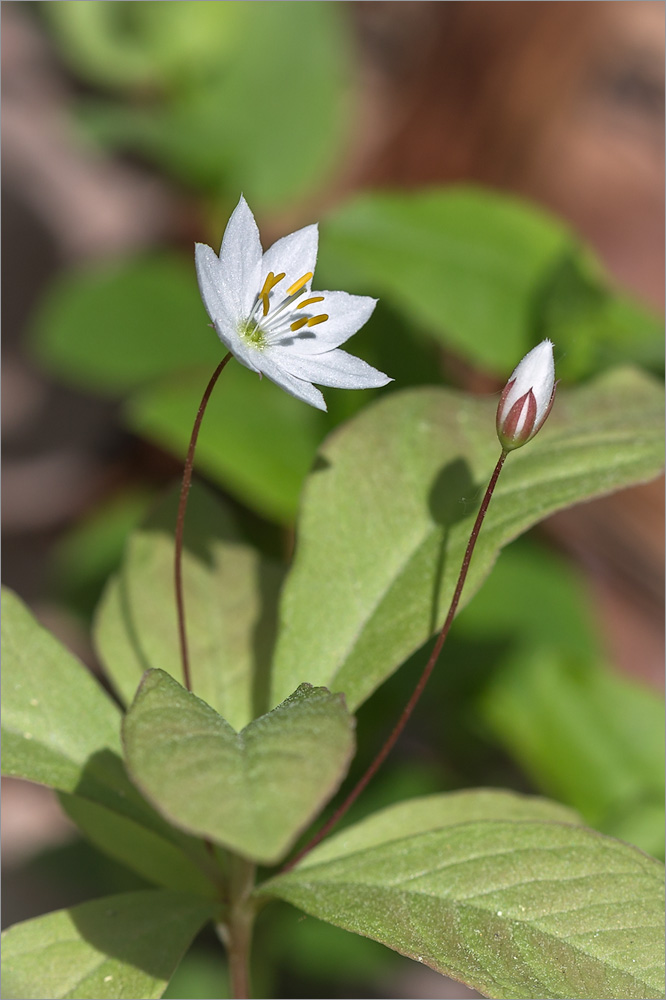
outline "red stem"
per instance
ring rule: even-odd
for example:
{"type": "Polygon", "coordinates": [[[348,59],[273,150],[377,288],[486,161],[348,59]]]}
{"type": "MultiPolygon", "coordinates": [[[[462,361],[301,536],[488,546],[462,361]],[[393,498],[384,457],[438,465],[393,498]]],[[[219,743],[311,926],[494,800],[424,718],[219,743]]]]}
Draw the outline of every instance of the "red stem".
{"type": "Polygon", "coordinates": [[[184,684],[188,691],[192,691],[187,641],[182,574],[182,557],[184,526],[188,497],[191,485],[195,449],[204,413],[212,391],[221,373],[233,356],[230,351],[218,365],[210,379],[202,398],[194,423],[185,462],[175,532],[175,548],[174,569],[175,589],[180,647],[184,684]]]}
{"type": "Polygon", "coordinates": [[[467,546],[456,586],[446,619],[431,654],[420,678],[404,710],[385,743],[364,774],[343,802],[324,825],[302,849],[282,868],[281,873],[289,871],[324,838],[346,813],[374,776],[392,749],[401,734],[421,696],[440,654],[456,612],[478,536],[498,479],[508,453],[503,450],[492,474],[475,521],[467,546]]]}

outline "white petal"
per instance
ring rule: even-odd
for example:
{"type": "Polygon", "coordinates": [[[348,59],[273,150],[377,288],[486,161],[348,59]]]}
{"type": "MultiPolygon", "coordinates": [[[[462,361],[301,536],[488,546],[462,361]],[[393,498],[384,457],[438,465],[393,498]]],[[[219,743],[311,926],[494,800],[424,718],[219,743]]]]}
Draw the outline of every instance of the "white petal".
{"type": "Polygon", "coordinates": [[[254,371],[258,371],[255,361],[256,350],[245,343],[237,334],[237,319],[229,314],[224,294],[220,289],[220,277],[221,267],[220,260],[211,248],[202,244],[195,244],[195,262],[200,291],[207,311],[213,323],[217,334],[223,345],[227,347],[242,364],[254,371]]]}
{"type": "Polygon", "coordinates": [[[232,313],[236,319],[247,318],[261,286],[260,281],[262,250],[258,229],[253,215],[243,196],[229,219],[223,238],[220,253],[220,292],[227,306],[227,312],[232,313]]]}
{"type": "Polygon", "coordinates": [[[353,295],[342,291],[325,291],[312,293],[324,296],[324,301],[308,309],[308,311],[326,313],[329,317],[326,321],[311,328],[305,327],[295,333],[289,330],[275,343],[284,348],[294,347],[299,355],[315,355],[330,351],[344,343],[366,323],[374,310],[377,300],[369,297],[353,295]]]}
{"type": "Polygon", "coordinates": [[[514,383],[506,397],[502,409],[502,417],[506,416],[515,402],[531,389],[534,394],[537,406],[536,421],[538,425],[550,402],[553,392],[555,374],[552,342],[546,339],[530,351],[521,361],[514,370],[508,381],[514,383]]]}
{"type": "Polygon", "coordinates": [[[237,360],[246,367],[256,372],[260,371],[259,362],[262,353],[255,348],[249,345],[237,334],[234,325],[227,323],[220,323],[216,322],[214,325],[219,338],[226,348],[231,351],[237,360]]]}
{"type": "Polygon", "coordinates": [[[392,379],[360,359],[341,350],[333,350],[324,354],[305,356],[295,354],[293,350],[288,348],[270,347],[269,354],[283,368],[298,378],[326,386],[354,389],[379,387],[388,384],[392,379]]]}
{"type": "MultiPolygon", "coordinates": [[[[286,294],[286,290],[308,272],[314,272],[318,248],[318,225],[310,225],[278,240],[266,251],[262,261],[260,283],[260,288],[270,270],[276,275],[285,271],[285,277],[276,288],[277,300],[286,294]]],[[[311,279],[303,288],[304,294],[310,289],[311,279]]]]}
{"type": "Polygon", "coordinates": [[[282,368],[278,361],[272,357],[272,351],[265,350],[257,353],[262,355],[258,364],[258,369],[272,381],[296,398],[300,399],[325,412],[327,408],[322,393],[308,381],[301,380],[282,368]]]}
{"type": "Polygon", "coordinates": [[[222,288],[221,267],[220,260],[211,247],[198,243],[195,246],[195,265],[200,292],[206,309],[212,321],[232,322],[233,318],[229,313],[222,288]]]}

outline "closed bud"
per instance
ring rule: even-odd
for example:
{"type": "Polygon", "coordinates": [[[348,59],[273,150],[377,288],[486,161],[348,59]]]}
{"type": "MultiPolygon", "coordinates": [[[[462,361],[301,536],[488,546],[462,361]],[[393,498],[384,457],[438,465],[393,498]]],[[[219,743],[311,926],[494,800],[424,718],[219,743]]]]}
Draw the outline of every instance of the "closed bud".
{"type": "Polygon", "coordinates": [[[496,424],[498,437],[503,448],[507,452],[522,446],[534,437],[545,421],[550,411],[555,393],[555,380],[553,346],[550,340],[545,340],[526,355],[514,370],[502,394],[498,407],[496,424]]]}

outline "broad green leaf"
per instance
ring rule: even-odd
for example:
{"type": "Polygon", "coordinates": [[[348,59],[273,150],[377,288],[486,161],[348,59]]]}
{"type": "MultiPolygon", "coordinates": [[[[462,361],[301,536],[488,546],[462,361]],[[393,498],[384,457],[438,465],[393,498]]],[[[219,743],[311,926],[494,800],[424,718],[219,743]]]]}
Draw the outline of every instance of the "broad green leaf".
{"type": "Polygon", "coordinates": [[[471,820],[359,849],[328,861],[318,861],[316,848],[301,866],[264,884],[257,893],[281,897],[315,917],[376,940],[494,998],[663,998],[663,867],[636,849],[578,826],[544,821],[471,820]]]}
{"type": "Polygon", "coordinates": [[[37,782],[68,792],[74,792],[83,784],[98,788],[118,789],[111,761],[120,750],[120,711],[86,668],[48,632],[38,624],[25,605],[10,591],[2,589],[3,634],[2,638],[3,774],[37,782]]]}
{"type": "Polygon", "coordinates": [[[541,790],[573,805],[592,826],[614,835],[629,835],[634,820],[636,832],[649,838],[640,845],[654,854],[663,851],[664,827],[663,699],[655,693],[602,667],[601,663],[565,655],[552,648],[532,647],[511,653],[483,695],[483,712],[498,736],[541,790]],[[646,817],[640,818],[645,809],[653,825],[646,826],[646,817]]]}
{"type": "Polygon", "coordinates": [[[175,892],[150,890],[107,897],[14,925],[3,933],[3,996],[9,1000],[53,1000],[63,998],[126,1000],[160,998],[167,983],[195,935],[206,922],[215,918],[220,905],[175,892]]]}
{"type": "Polygon", "coordinates": [[[72,818],[97,845],[144,876],[170,885],[204,892],[201,869],[207,867],[205,849],[201,843],[169,827],[142,798],[127,778],[121,757],[119,710],[91,674],[40,625],[13,592],[2,590],[3,639],[2,695],[3,699],[3,774],[44,784],[68,794],[72,818]],[[155,852],[152,858],[134,841],[133,836],[152,843],[155,852]],[[175,852],[186,854],[176,861],[175,852]],[[171,856],[171,867],[163,862],[171,856]]]}
{"type": "MultiPolygon", "coordinates": [[[[283,570],[234,538],[238,535],[225,508],[201,487],[195,485],[190,494],[186,522],[183,573],[189,649],[194,690],[238,730],[266,708],[268,677],[275,627],[277,597],[283,570]]],[[[95,633],[98,650],[116,690],[127,704],[132,700],[145,669],[159,668],[182,680],[174,589],[174,537],[178,492],[174,492],[155,510],[144,526],[130,537],[120,572],[108,585],[96,617],[95,633]]]]}
{"type": "MultiPolygon", "coordinates": [[[[226,368],[210,399],[197,446],[197,469],[223,484],[239,499],[267,517],[281,521],[294,519],[299,491],[319,443],[330,425],[325,415],[295,399],[266,379],[262,379],[239,364],[233,363],[226,368]]],[[[195,415],[209,375],[202,372],[180,375],[141,392],[128,401],[124,417],[135,432],[180,455],[185,455],[195,415]]]]}
{"type": "Polygon", "coordinates": [[[385,192],[360,195],[334,211],[323,225],[321,267],[345,288],[381,296],[473,363],[499,373],[512,369],[519,358],[537,341],[549,335],[563,352],[561,375],[576,377],[612,363],[658,361],[662,335],[658,320],[623,299],[621,303],[610,291],[598,264],[579,246],[575,236],[555,216],[516,198],[466,186],[415,192],[385,192]]]}
{"type": "Polygon", "coordinates": [[[299,863],[299,871],[312,864],[319,864],[385,844],[457,824],[490,820],[559,822],[580,825],[581,818],[571,809],[551,800],[497,789],[474,789],[414,797],[382,809],[327,839],[299,863]]]}
{"type": "MultiPolygon", "coordinates": [[[[299,540],[295,561],[284,588],[274,674],[273,704],[304,681],[344,692],[352,711],[440,626],[446,614],[479,501],[500,451],[494,432],[496,400],[474,398],[443,389],[398,392],[369,408],[327,439],[304,490],[299,540]]],[[[663,407],[661,386],[649,377],[631,370],[616,370],[581,388],[559,391],[552,414],[536,440],[508,457],[477,544],[461,604],[468,602],[490,570],[501,547],[554,511],[656,476],[663,464],[663,407]]]]}
{"type": "Polygon", "coordinates": [[[276,862],[339,787],[354,749],[353,723],[340,696],[304,685],[280,706],[250,724],[239,734],[206,703],[191,694],[163,671],[148,672],[124,721],[124,742],[128,767],[139,787],[166,817],[183,829],[209,837],[245,857],[265,863],[276,862]]]}
{"type": "MultiPolygon", "coordinates": [[[[201,365],[209,366],[210,375],[225,353],[215,332],[211,329],[198,292],[193,258],[171,255],[154,255],[97,264],[85,269],[64,274],[52,283],[32,321],[32,344],[37,357],[54,373],[89,390],[115,394],[166,374],[201,365]]],[[[197,402],[186,422],[191,427],[196,411],[197,402]]],[[[205,387],[205,377],[201,378],[200,394],[205,387]]]]}

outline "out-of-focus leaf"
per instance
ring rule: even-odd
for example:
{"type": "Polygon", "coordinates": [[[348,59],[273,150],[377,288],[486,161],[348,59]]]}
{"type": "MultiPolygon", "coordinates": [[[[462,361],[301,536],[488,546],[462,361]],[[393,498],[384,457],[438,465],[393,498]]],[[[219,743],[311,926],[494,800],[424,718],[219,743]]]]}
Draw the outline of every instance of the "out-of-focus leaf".
{"type": "Polygon", "coordinates": [[[631,817],[642,848],[657,855],[664,850],[664,775],[663,752],[664,712],[663,699],[647,689],[616,675],[595,662],[564,655],[553,648],[532,647],[511,653],[484,694],[483,712],[498,736],[541,790],[571,804],[591,825],[613,835],[626,834],[632,829],[631,817]]]}
{"type": "Polygon", "coordinates": [[[614,293],[608,285],[596,261],[575,246],[551,269],[533,304],[534,339],[550,338],[556,343],[561,357],[557,374],[567,379],[576,379],[615,365],[633,363],[649,367],[659,372],[663,370],[663,319],[622,293],[614,293]]]}
{"type": "MultiPolygon", "coordinates": [[[[184,997],[195,997],[199,1000],[218,1000],[222,995],[226,996],[230,994],[229,978],[223,954],[219,951],[207,950],[193,946],[184,957],[162,995],[165,1000],[180,1000],[184,997]]],[[[253,988],[256,980],[253,974],[253,988]]]]}
{"type": "Polygon", "coordinates": [[[174,102],[163,122],[161,159],[183,177],[215,192],[222,190],[234,199],[241,190],[258,209],[296,199],[331,174],[342,153],[342,144],[351,120],[347,101],[350,67],[350,44],[344,7],[323,2],[285,2],[278,4],[261,0],[253,5],[239,4],[242,10],[238,36],[222,73],[174,102]],[[283,125],[292,113],[304,125],[301,133],[283,125]]]}
{"type": "Polygon", "coordinates": [[[105,583],[110,575],[119,565],[127,536],[138,525],[150,502],[152,495],[147,489],[128,489],[93,511],[83,520],[76,524],[54,547],[50,568],[52,583],[64,600],[84,614],[92,613],[105,583]]]}
{"type": "Polygon", "coordinates": [[[321,265],[341,286],[382,296],[471,362],[498,373],[510,370],[527,350],[546,335],[554,340],[563,358],[559,374],[571,378],[596,372],[601,366],[627,362],[661,364],[662,329],[657,319],[626,298],[613,295],[599,267],[563,223],[540,208],[507,196],[475,188],[457,187],[412,193],[400,192],[363,194],[336,209],[323,224],[321,265]]]}
{"type": "MultiPolygon", "coordinates": [[[[268,673],[274,640],[277,599],[283,569],[240,541],[226,509],[201,486],[195,486],[190,493],[186,522],[183,573],[188,642],[194,691],[235,727],[240,729],[267,708],[268,673]]],[[[119,574],[109,583],[96,616],[95,635],[98,651],[115,688],[126,703],[130,703],[146,668],[162,668],[181,682],[182,674],[174,589],[174,532],[179,491],[175,491],[156,508],[140,530],[130,537],[119,574]]]]}
{"type": "Polygon", "coordinates": [[[350,39],[344,7],[321,2],[198,3],[186,4],[131,4],[128,11],[118,11],[110,4],[87,3],[86,8],[108,8],[80,13],[67,10],[70,5],[55,3],[54,20],[68,56],[81,72],[101,82],[120,85],[153,83],[153,91],[132,104],[88,102],[82,104],[85,126],[97,138],[139,151],[182,180],[211,193],[234,199],[242,189],[253,205],[278,205],[305,193],[329,174],[340,156],[350,120],[348,101],[351,65],[350,39]]]}
{"type": "Polygon", "coordinates": [[[45,16],[59,43],[66,60],[83,76],[95,83],[121,87],[155,83],[156,68],[149,40],[138,28],[141,22],[136,16],[145,5],[136,3],[122,7],[102,2],[74,3],[54,0],[39,5],[40,12],[45,16]]]}
{"type": "Polygon", "coordinates": [[[500,998],[654,998],[663,997],[663,867],[634,848],[575,825],[540,821],[464,820],[460,814],[454,824],[393,839],[389,829],[384,842],[356,849],[353,828],[346,832],[353,842],[349,852],[325,861],[326,843],[315,849],[298,867],[260,886],[258,894],[277,896],[321,919],[373,939],[482,991],[485,996],[500,998]]]}
{"type": "Polygon", "coordinates": [[[303,829],[338,788],[354,750],[353,722],[340,696],[304,685],[275,710],[251,723],[239,734],[206,703],[185,690],[163,671],[148,672],[124,720],[123,733],[128,767],[136,782],[161,812],[179,827],[210,838],[251,860],[272,864],[282,857],[303,829]]]}
{"type": "MultiPolygon", "coordinates": [[[[327,439],[305,489],[296,559],[284,588],[274,674],[274,704],[303,680],[344,691],[352,711],[416,649],[432,635],[444,620],[478,503],[500,451],[494,433],[495,400],[473,398],[435,388],[395,394],[370,408],[327,439]]],[[[462,600],[467,603],[489,571],[501,547],[553,511],[656,476],[663,463],[663,407],[661,386],[652,379],[631,370],[618,370],[578,390],[560,390],[549,421],[534,442],[508,457],[477,545],[462,600]]]]}
{"type": "Polygon", "coordinates": [[[529,538],[524,538],[502,551],[491,573],[456,625],[457,636],[470,641],[504,639],[523,647],[528,643],[537,643],[544,647],[549,646],[581,658],[597,658],[602,650],[593,618],[590,597],[581,572],[548,547],[529,538]]]}
{"type": "Polygon", "coordinates": [[[58,998],[106,998],[116,1000],[160,998],[168,981],[193,938],[203,925],[216,916],[219,905],[186,895],[162,890],[129,893],[108,897],[17,924],[3,933],[3,996],[9,1000],[54,1000],[58,998]]]}
{"type": "MultiPolygon", "coordinates": [[[[33,319],[33,346],[38,357],[52,372],[88,389],[115,394],[167,374],[202,364],[209,365],[210,375],[225,353],[216,334],[210,327],[198,292],[193,262],[174,254],[120,260],[65,274],[52,284],[33,319]]],[[[197,406],[187,420],[191,426],[197,406]]]]}

